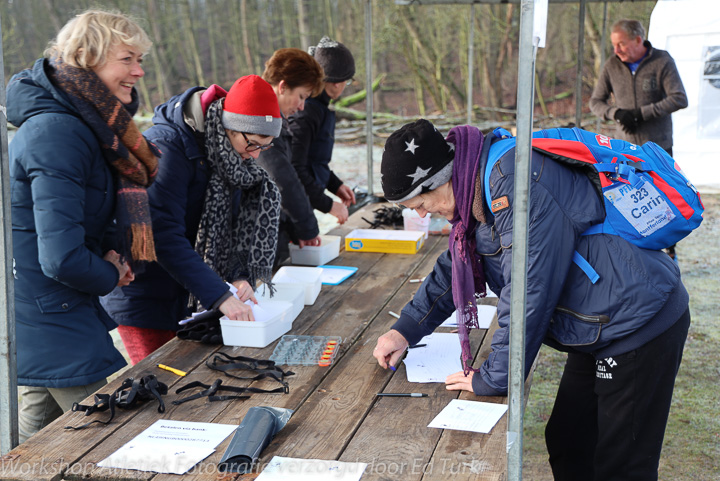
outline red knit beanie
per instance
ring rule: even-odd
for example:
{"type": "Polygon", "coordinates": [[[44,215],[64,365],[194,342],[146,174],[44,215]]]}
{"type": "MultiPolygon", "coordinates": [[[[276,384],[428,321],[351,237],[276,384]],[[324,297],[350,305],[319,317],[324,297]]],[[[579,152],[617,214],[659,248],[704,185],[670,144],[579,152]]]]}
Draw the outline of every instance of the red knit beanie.
{"type": "Polygon", "coordinates": [[[248,75],[238,79],[233,85],[225,98],[222,117],[222,124],[226,129],[241,132],[266,136],[278,137],[281,131],[282,124],[280,111],[276,94],[270,85],[258,75],[248,75]]]}

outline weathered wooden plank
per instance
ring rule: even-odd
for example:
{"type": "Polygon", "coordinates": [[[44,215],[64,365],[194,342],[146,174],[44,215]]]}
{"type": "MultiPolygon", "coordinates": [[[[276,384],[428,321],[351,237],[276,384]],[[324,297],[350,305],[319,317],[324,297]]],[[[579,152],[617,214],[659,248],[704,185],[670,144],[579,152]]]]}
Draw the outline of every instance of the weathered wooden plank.
{"type": "MultiPolygon", "coordinates": [[[[53,481],[62,479],[63,473],[73,466],[83,455],[102,443],[115,434],[121,426],[139,414],[142,408],[134,410],[116,410],[112,423],[106,426],[96,425],[77,432],[63,428],[68,425],[78,426],[94,419],[107,420],[110,412],[97,413],[87,417],[80,413],[68,412],[9,453],[14,457],[12,463],[0,463],[0,479],[11,481],[53,481]]],[[[189,370],[200,362],[194,353],[212,352],[213,346],[197,346],[183,345],[171,340],[171,344],[164,346],[157,352],[157,356],[162,356],[166,352],[173,352],[169,357],[177,368],[189,370]]],[[[131,372],[142,372],[151,370],[154,360],[148,359],[135,366],[100,390],[104,393],[114,392],[131,372]]],[[[161,381],[170,384],[178,381],[177,376],[155,368],[152,372],[156,374],[161,381]]],[[[85,466],[73,467],[80,477],[87,473],[90,468],[85,466]]],[[[93,395],[81,402],[85,404],[94,404],[93,395]]]]}
{"type": "MultiPolygon", "coordinates": [[[[190,413],[182,412],[173,418],[169,410],[163,415],[151,412],[144,418],[133,420],[133,428],[122,429],[112,437],[112,441],[107,441],[95,452],[77,460],[77,465],[83,465],[82,469],[74,466],[69,462],[69,471],[82,473],[80,477],[71,476],[67,479],[85,479],[89,476],[101,479],[112,479],[123,474],[113,470],[93,467],[93,463],[97,463],[151,424],[157,419],[181,419],[190,421],[207,422],[212,421],[212,417],[208,419],[205,414],[212,413],[215,417],[224,409],[219,405],[209,411],[203,410],[204,415],[199,418],[190,413]],[[138,423],[143,426],[137,428],[138,423]]],[[[190,372],[194,366],[201,365],[217,348],[202,348],[196,343],[175,340],[170,343],[182,345],[185,349],[178,350],[165,348],[158,350],[133,368],[133,373],[143,368],[151,369],[159,362],[190,372]],[[200,355],[201,348],[206,355],[200,355]]],[[[306,306],[296,321],[292,332],[305,333],[318,318],[341,299],[345,291],[352,289],[354,284],[362,276],[355,275],[339,286],[325,286],[314,306],[306,306]]],[[[286,401],[289,406],[294,406],[307,396],[307,392],[322,379],[322,372],[315,369],[302,368],[293,370],[299,374],[291,380],[297,388],[291,391],[291,396],[286,401]]],[[[354,265],[361,272],[371,271],[383,255],[367,253],[363,255],[351,256],[353,262],[344,262],[345,265],[354,265]]],[[[223,351],[231,355],[244,355],[267,359],[272,352],[275,342],[263,350],[248,348],[224,348],[223,351]]],[[[200,380],[208,384],[219,377],[206,368],[202,368],[186,377],[180,385],[196,380],[200,380]]],[[[137,472],[138,476],[131,474],[128,479],[150,479],[154,474],[137,472]]],[[[158,377],[165,382],[165,378],[175,375],[159,370],[158,377]]],[[[253,386],[272,389],[277,386],[268,386],[269,382],[261,382],[253,386]]],[[[247,383],[233,383],[229,378],[222,381],[226,385],[247,385],[247,383]]],[[[167,403],[179,397],[171,394],[166,399],[167,403]]],[[[240,410],[242,416],[253,403],[240,410]]],[[[353,228],[352,222],[348,222],[346,229],[353,228]]],[[[275,397],[270,404],[277,405],[275,397]]],[[[241,415],[236,423],[241,422],[241,415]]]]}
{"type": "MultiPolygon", "coordinates": [[[[251,401],[229,405],[218,411],[212,406],[208,407],[200,403],[201,408],[194,412],[180,412],[181,405],[161,418],[233,424],[238,424],[249,408],[254,405],[270,405],[281,407],[297,408],[320,381],[328,370],[309,367],[292,366],[297,375],[289,378],[291,388],[290,395],[284,396],[255,394],[251,401]]],[[[322,330],[332,329],[332,326],[340,326],[341,330],[332,330],[332,334],[340,335],[346,339],[356,337],[364,328],[362,323],[344,321],[344,315],[340,313],[345,306],[348,296],[340,292],[334,302],[339,305],[332,310],[331,297],[324,296],[325,311],[331,310],[319,323],[305,323],[299,328],[303,333],[322,334],[322,330]]],[[[122,430],[117,437],[123,441],[117,444],[109,442],[100,447],[80,461],[84,466],[98,462],[154,422],[159,417],[148,412],[147,418],[133,419],[133,426],[122,430]]],[[[92,479],[117,479],[121,476],[125,479],[169,479],[171,476],[137,472],[129,475],[113,470],[98,469],[91,473],[92,479]]],[[[218,447],[216,454],[202,463],[191,473],[184,475],[184,479],[208,479],[230,439],[218,447]]],[[[387,274],[394,279],[398,278],[400,283],[405,280],[411,267],[422,253],[415,256],[391,256],[398,265],[396,269],[389,269],[387,274]]],[[[359,283],[348,290],[365,295],[371,290],[369,286],[378,286],[377,276],[358,276],[359,283]]],[[[273,344],[261,351],[244,348],[223,349],[232,355],[243,354],[266,358],[272,352],[273,344]]],[[[198,378],[207,381],[208,374],[202,366],[190,374],[188,381],[198,378]]],[[[374,318],[378,308],[376,304],[365,302],[364,309],[371,309],[369,316],[374,318]]],[[[388,298],[393,294],[387,290],[379,288],[378,294],[388,298]]],[[[343,349],[349,348],[349,343],[341,345],[340,360],[344,354],[343,349]]],[[[367,254],[359,255],[359,260],[370,259],[367,254]]],[[[435,244],[429,241],[428,249],[435,244]]],[[[276,387],[271,384],[268,388],[276,387]]]]}
{"type": "MultiPolygon", "coordinates": [[[[101,392],[112,392],[126,376],[152,372],[171,386],[171,393],[165,399],[168,408],[165,414],[158,415],[156,402],[130,411],[118,410],[112,425],[94,427],[78,432],[67,432],[61,427],[68,424],[79,425],[97,417],[104,419],[105,413],[85,417],[77,413],[69,413],[11,453],[16,456],[14,466],[0,465],[2,479],[35,480],[80,479],[169,479],[152,473],[98,469],[94,464],[113,452],[159,418],[237,424],[252,405],[270,405],[300,409],[319,392],[317,387],[338,365],[358,363],[350,360],[365,346],[356,342],[361,335],[363,343],[372,343],[395,320],[381,312],[388,309],[400,310],[405,301],[386,305],[422,261],[430,266],[445,247],[447,239],[431,237],[421,251],[413,256],[388,255],[369,253],[344,253],[332,263],[359,267],[358,273],[340,286],[325,286],[315,306],[306,306],[290,332],[315,335],[340,334],[346,341],[341,348],[340,357],[330,369],[292,366],[297,376],[290,378],[291,390],[290,395],[255,394],[250,402],[211,403],[199,399],[176,407],[169,403],[180,396],[174,394],[174,389],[196,379],[207,383],[219,377],[219,373],[211,373],[202,362],[218,348],[189,342],[174,340],[111,383],[101,392]],[[155,367],[160,362],[190,372],[186,378],[181,378],[155,367]],[[376,316],[387,323],[369,338],[365,330],[376,316]],[[33,472],[21,464],[27,461],[40,463],[33,472]]],[[[379,205],[367,206],[351,217],[351,221],[340,227],[334,232],[343,235],[357,227],[367,227],[360,217],[372,217],[372,211],[379,205]]],[[[274,347],[274,343],[263,350],[254,350],[250,348],[221,348],[232,355],[241,354],[267,358],[274,347]]],[[[208,466],[215,466],[229,439],[204,463],[208,466]]],[[[192,473],[184,479],[215,479],[213,473],[192,473]]],[[[248,385],[240,381],[224,378],[224,385],[248,385]]],[[[273,388],[278,385],[262,381],[252,386],[273,388]]],[[[363,351],[363,358],[374,364],[372,357],[363,351]]]]}
{"type": "MultiPolygon", "coordinates": [[[[384,392],[420,392],[429,394],[428,398],[378,398],[365,419],[340,457],[340,461],[369,463],[363,476],[363,481],[392,479],[419,480],[427,470],[433,466],[428,465],[443,430],[427,427],[431,420],[453,399],[458,398],[459,392],[446,390],[444,383],[417,384],[408,382],[404,363],[385,387],[384,392]]],[[[474,330],[471,334],[472,345],[479,347],[485,334],[485,330],[474,330]]]]}
{"type": "MultiPolygon", "coordinates": [[[[395,319],[385,313],[387,309],[398,310],[412,297],[418,285],[405,283],[388,303],[372,307],[378,313],[351,349],[353,354],[342,359],[338,365],[299,409],[296,415],[263,454],[263,459],[268,460],[274,455],[281,455],[310,458],[337,459],[370,408],[376,402],[372,393],[380,392],[393,376],[393,371],[380,369],[371,354],[377,337],[387,331],[395,319]]],[[[423,275],[430,271],[444,240],[435,244],[432,255],[428,255],[413,274],[423,275]]],[[[344,299],[343,307],[352,306],[357,302],[364,306],[371,305],[376,298],[368,295],[368,291],[353,293],[358,299],[344,299]]],[[[380,291],[387,288],[382,278],[383,272],[393,272],[392,257],[389,256],[383,269],[374,273],[373,280],[380,291]]]]}
{"type": "MultiPolygon", "coordinates": [[[[323,378],[343,363],[346,354],[354,360],[356,356],[357,337],[362,333],[369,321],[357,322],[357,319],[373,319],[385,303],[395,292],[376,287],[386,285],[391,278],[394,283],[399,275],[399,283],[406,279],[418,257],[391,255],[386,262],[391,265],[383,267],[384,276],[370,275],[373,271],[369,271],[359,277],[359,282],[323,317],[302,331],[305,335],[338,335],[344,338],[337,358],[331,369],[308,366],[294,366],[288,367],[298,374],[290,379],[290,396],[284,396],[280,399],[269,397],[273,395],[253,395],[252,402],[246,402],[227,409],[214,419],[215,423],[239,424],[249,408],[255,405],[269,405],[294,409],[303,409],[307,398],[315,393],[323,378]],[[374,295],[380,302],[369,302],[374,295]],[[352,316],[348,315],[347,309],[352,310],[352,316]],[[377,290],[371,293],[372,288],[377,290]]],[[[215,454],[210,457],[194,472],[184,475],[185,480],[198,480],[209,479],[208,475],[219,460],[230,440],[226,440],[217,450],[215,454]]],[[[428,251],[424,257],[431,258],[437,255],[434,249],[441,248],[445,240],[433,239],[428,244],[428,251]]],[[[309,421],[300,412],[294,416],[301,425],[309,421]]],[[[168,475],[158,475],[153,481],[175,479],[168,475]]],[[[281,432],[290,432],[294,429],[292,423],[281,432]]]]}
{"type": "MultiPolygon", "coordinates": [[[[507,463],[506,447],[507,443],[507,413],[498,422],[489,434],[484,434],[453,430],[444,430],[431,461],[432,469],[422,477],[422,481],[447,480],[451,475],[453,480],[492,481],[501,481],[506,479],[507,463]]],[[[481,347],[475,363],[476,368],[483,363],[491,351],[492,334],[498,329],[497,318],[495,318],[481,347]]],[[[463,392],[459,399],[508,404],[508,397],[477,397],[473,393],[463,392]]],[[[525,400],[528,397],[532,380],[532,371],[525,385],[525,400]]]]}
{"type": "MultiPolygon", "coordinates": [[[[431,461],[436,445],[442,434],[442,430],[426,427],[429,423],[447,404],[452,399],[457,398],[460,393],[456,391],[447,391],[443,383],[433,383],[420,385],[407,382],[403,366],[385,388],[385,392],[423,392],[429,394],[429,398],[381,398],[372,409],[339,459],[349,462],[361,461],[368,464],[362,480],[375,480],[398,479],[408,480],[421,479],[424,475],[436,469],[444,469],[448,472],[447,466],[436,467],[431,461]]],[[[471,345],[481,347],[486,336],[486,330],[478,330],[471,333],[471,345]]],[[[485,304],[496,304],[496,299],[481,300],[485,304]]],[[[477,363],[481,362],[479,353],[477,363]]],[[[440,328],[438,333],[447,329],[440,328]]]]}

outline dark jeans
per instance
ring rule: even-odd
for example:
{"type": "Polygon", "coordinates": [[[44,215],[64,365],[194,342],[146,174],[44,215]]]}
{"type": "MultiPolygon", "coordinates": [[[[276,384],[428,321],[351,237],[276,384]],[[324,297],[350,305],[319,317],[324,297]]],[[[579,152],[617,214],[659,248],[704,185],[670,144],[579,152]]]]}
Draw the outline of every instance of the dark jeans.
{"type": "Polygon", "coordinates": [[[680,364],[690,322],[690,314],[688,309],[669,330],[640,348],[621,355],[596,361],[591,355],[574,353],[569,354],[552,413],[547,425],[545,435],[552,470],[555,481],[654,481],[658,479],[658,465],[676,377],[680,364]]]}

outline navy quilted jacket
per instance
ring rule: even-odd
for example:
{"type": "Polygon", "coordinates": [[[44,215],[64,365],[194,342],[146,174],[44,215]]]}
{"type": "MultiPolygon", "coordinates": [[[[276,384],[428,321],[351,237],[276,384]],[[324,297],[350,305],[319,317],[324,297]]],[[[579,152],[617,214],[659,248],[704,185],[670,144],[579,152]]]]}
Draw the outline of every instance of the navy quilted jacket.
{"type": "MultiPolygon", "coordinates": [[[[171,330],[178,330],[178,321],[189,314],[187,307],[189,292],[193,293],[207,309],[228,292],[228,285],[203,260],[193,249],[203,209],[207,187],[211,173],[204,149],[204,137],[197,134],[184,120],[183,109],[190,97],[205,87],[194,87],[156,107],[152,127],[143,134],[162,151],[157,178],[148,190],[158,262],[149,264],[143,273],[136,275],[136,280],[128,286],[117,288],[103,299],[103,305],[118,324],[138,327],[171,330]]],[[[236,194],[235,205],[239,204],[240,194],[239,190],[236,194]]]]}
{"type": "Polygon", "coordinates": [[[94,134],[80,117],[65,95],[54,87],[47,76],[48,62],[40,58],[30,69],[13,76],[7,87],[7,119],[19,128],[9,147],[11,182],[17,349],[18,384],[59,388],[84,385],[101,380],[124,366],[126,361],[115,348],[108,331],[116,327],[100,305],[98,297],[111,291],[118,283],[118,272],[114,265],[101,258],[111,245],[107,241],[115,204],[115,193],[113,177],[94,134]]]}
{"type": "MultiPolygon", "coordinates": [[[[526,327],[526,373],[530,368],[543,342],[560,350],[590,353],[599,359],[627,352],[645,344],[672,326],[687,309],[689,296],[681,281],[678,267],[664,252],[642,249],[614,235],[579,235],[604,217],[603,204],[591,182],[582,172],[568,167],[533,151],[529,199],[529,220],[526,327]],[[572,262],[575,249],[587,260],[600,275],[600,280],[593,285],[584,272],[572,262]]],[[[499,326],[492,339],[492,352],[473,379],[473,390],[480,395],[505,395],[508,384],[509,327],[511,289],[511,263],[513,238],[514,162],[515,150],[511,149],[498,161],[490,175],[490,191],[492,199],[508,196],[509,207],[496,213],[494,218],[488,213],[489,223],[477,225],[475,235],[488,285],[499,297],[497,314],[499,326]]],[[[410,303],[406,305],[394,326],[412,345],[431,332],[454,311],[451,288],[451,256],[447,251],[439,257],[434,268],[410,303]]],[[[487,151],[481,156],[478,175],[482,181],[488,156],[487,151]]],[[[485,143],[486,149],[492,144],[489,137],[485,143]]]]}

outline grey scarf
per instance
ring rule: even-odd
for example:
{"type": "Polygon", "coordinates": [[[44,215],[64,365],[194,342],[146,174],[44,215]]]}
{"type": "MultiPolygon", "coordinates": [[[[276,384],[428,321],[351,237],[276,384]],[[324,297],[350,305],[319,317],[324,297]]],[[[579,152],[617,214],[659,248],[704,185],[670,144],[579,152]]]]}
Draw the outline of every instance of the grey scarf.
{"type": "Polygon", "coordinates": [[[221,119],[224,98],[214,101],[208,108],[205,121],[205,137],[208,162],[212,171],[208,184],[202,215],[196,238],[195,249],[209,267],[225,280],[232,281],[246,278],[254,288],[258,279],[270,285],[278,238],[278,228],[281,209],[281,196],[278,188],[270,179],[265,170],[258,166],[252,158],[245,160],[234,150],[222,124],[221,119]],[[242,191],[239,211],[234,219],[232,197],[237,188],[242,191]]]}

